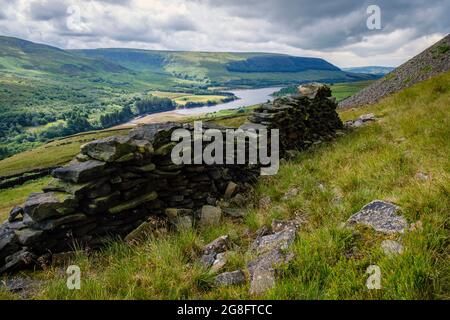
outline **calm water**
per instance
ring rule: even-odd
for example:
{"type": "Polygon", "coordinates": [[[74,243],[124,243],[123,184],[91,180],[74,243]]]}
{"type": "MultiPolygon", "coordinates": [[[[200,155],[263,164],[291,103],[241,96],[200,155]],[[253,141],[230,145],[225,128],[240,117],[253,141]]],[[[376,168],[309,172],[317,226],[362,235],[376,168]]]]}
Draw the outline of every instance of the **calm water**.
{"type": "Polygon", "coordinates": [[[194,115],[215,112],[223,110],[233,109],[237,109],[243,107],[250,106],[262,103],[268,100],[273,100],[272,94],[280,90],[282,87],[268,87],[270,88],[254,89],[242,90],[238,90],[228,91],[233,93],[233,94],[240,99],[233,101],[212,106],[199,107],[186,109],[180,109],[173,111],[179,114],[188,115],[194,115]]]}
{"type": "Polygon", "coordinates": [[[212,106],[198,107],[186,109],[179,109],[166,112],[156,113],[148,115],[141,115],[125,124],[132,125],[136,125],[140,123],[147,123],[141,119],[148,119],[153,117],[167,114],[196,115],[215,112],[223,110],[236,109],[266,102],[270,100],[271,102],[274,98],[270,95],[280,90],[283,87],[267,87],[269,88],[238,90],[229,90],[239,99],[233,101],[212,106]]]}

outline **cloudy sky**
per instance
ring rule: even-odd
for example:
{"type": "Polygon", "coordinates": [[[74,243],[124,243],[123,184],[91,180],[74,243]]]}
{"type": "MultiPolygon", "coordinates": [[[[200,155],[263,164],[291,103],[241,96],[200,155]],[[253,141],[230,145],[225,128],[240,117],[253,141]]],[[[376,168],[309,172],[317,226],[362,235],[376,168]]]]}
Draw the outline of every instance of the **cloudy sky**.
{"type": "Polygon", "coordinates": [[[133,48],[207,51],[259,51],[285,53],[297,55],[322,57],[341,67],[372,65],[397,66],[446,35],[450,29],[450,0],[341,0],[176,0],[0,0],[0,35],[12,36],[65,48],[128,47],[133,48]],[[381,29],[369,30],[366,23],[369,16],[367,9],[369,5],[378,5],[381,10],[381,29]]]}

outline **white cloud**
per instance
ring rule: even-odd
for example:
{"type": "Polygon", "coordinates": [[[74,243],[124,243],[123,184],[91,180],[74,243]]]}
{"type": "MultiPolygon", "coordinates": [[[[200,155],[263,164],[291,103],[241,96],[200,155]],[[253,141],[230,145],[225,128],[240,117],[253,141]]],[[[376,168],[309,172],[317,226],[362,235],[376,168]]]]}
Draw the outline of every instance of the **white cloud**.
{"type": "Polygon", "coordinates": [[[207,0],[0,0],[0,34],[13,36],[66,48],[130,47],[150,49],[213,51],[264,51],[322,57],[340,66],[377,65],[398,65],[443,36],[450,26],[450,20],[445,16],[450,9],[450,2],[445,0],[378,1],[382,9],[383,30],[370,31],[365,27],[367,1],[346,0],[342,1],[271,0],[223,0],[219,1],[207,0]]]}

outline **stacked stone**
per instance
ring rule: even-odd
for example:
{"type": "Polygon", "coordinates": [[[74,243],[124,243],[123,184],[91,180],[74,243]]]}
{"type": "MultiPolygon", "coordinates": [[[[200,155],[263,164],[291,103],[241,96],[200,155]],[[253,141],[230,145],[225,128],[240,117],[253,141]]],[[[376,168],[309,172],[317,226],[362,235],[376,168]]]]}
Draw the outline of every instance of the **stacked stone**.
{"type": "Polygon", "coordinates": [[[279,98],[272,103],[264,104],[255,110],[249,119],[253,123],[263,125],[270,129],[279,129],[280,135],[280,150],[284,151],[297,149],[300,150],[307,148],[312,144],[333,138],[335,133],[336,129],[341,129],[343,125],[336,111],[337,105],[335,99],[331,97],[331,90],[326,86],[321,84],[313,83],[312,84],[300,86],[298,94],[279,98]]]}
{"type": "MultiPolygon", "coordinates": [[[[23,206],[14,208],[11,212],[9,220],[0,226],[0,273],[14,271],[40,262],[48,264],[52,254],[67,251],[82,247],[97,248],[113,237],[128,238],[134,233],[167,223],[190,228],[202,212],[201,208],[206,204],[215,205],[217,200],[234,194],[236,188],[243,190],[244,186],[255,182],[260,171],[259,165],[217,164],[213,165],[177,164],[172,163],[171,154],[176,142],[171,141],[173,131],[177,129],[187,129],[193,138],[193,126],[174,123],[143,125],[132,130],[128,136],[111,137],[91,142],[83,146],[79,155],[66,166],[52,171],[53,181],[39,193],[31,194],[23,206]]],[[[257,109],[250,118],[252,122],[240,128],[247,129],[265,127],[280,130],[280,151],[304,148],[313,143],[333,136],[334,130],[343,126],[335,112],[336,104],[330,97],[330,90],[325,86],[314,84],[301,87],[299,95],[278,99],[257,109]]],[[[210,124],[202,129],[218,129],[226,142],[226,128],[210,124]]],[[[237,160],[238,149],[234,147],[234,155],[237,160]]],[[[248,152],[249,144],[248,140],[244,151],[248,152]]]]}

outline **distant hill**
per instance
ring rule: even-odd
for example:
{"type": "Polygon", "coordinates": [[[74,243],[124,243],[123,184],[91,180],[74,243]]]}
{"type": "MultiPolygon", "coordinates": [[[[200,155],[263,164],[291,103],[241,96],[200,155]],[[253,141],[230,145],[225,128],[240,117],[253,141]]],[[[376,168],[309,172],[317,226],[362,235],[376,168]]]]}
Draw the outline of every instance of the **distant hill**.
{"type": "Polygon", "coordinates": [[[341,107],[355,107],[374,103],[386,96],[396,92],[439,74],[450,70],[450,34],[438,42],[418,55],[408,61],[371,85],[362,90],[358,93],[339,103],[341,107]]]}
{"type": "Polygon", "coordinates": [[[16,72],[43,71],[53,73],[61,73],[70,75],[86,73],[105,72],[111,72],[113,73],[127,71],[124,67],[103,59],[97,59],[82,57],[73,53],[56,48],[48,45],[38,44],[16,38],[6,37],[0,36],[0,68],[1,72],[12,71],[16,72]]]}
{"type": "Polygon", "coordinates": [[[257,87],[283,85],[312,81],[333,82],[343,82],[376,79],[373,75],[351,73],[343,71],[323,59],[315,58],[295,57],[286,55],[266,53],[241,53],[219,52],[193,52],[159,51],[114,48],[110,49],[75,50],[73,52],[83,56],[94,58],[101,58],[123,66],[137,72],[166,74],[181,80],[193,81],[204,85],[234,87],[242,86],[257,87]]]}
{"type": "Polygon", "coordinates": [[[230,62],[226,65],[227,70],[233,72],[259,73],[268,72],[300,72],[310,70],[342,71],[339,68],[322,59],[318,58],[296,57],[277,55],[267,55],[263,56],[259,56],[251,57],[245,60],[230,62]]]}
{"type": "Polygon", "coordinates": [[[356,73],[360,73],[378,75],[383,75],[387,74],[395,69],[394,67],[374,66],[363,66],[363,67],[343,68],[341,69],[344,71],[356,73]]]}

